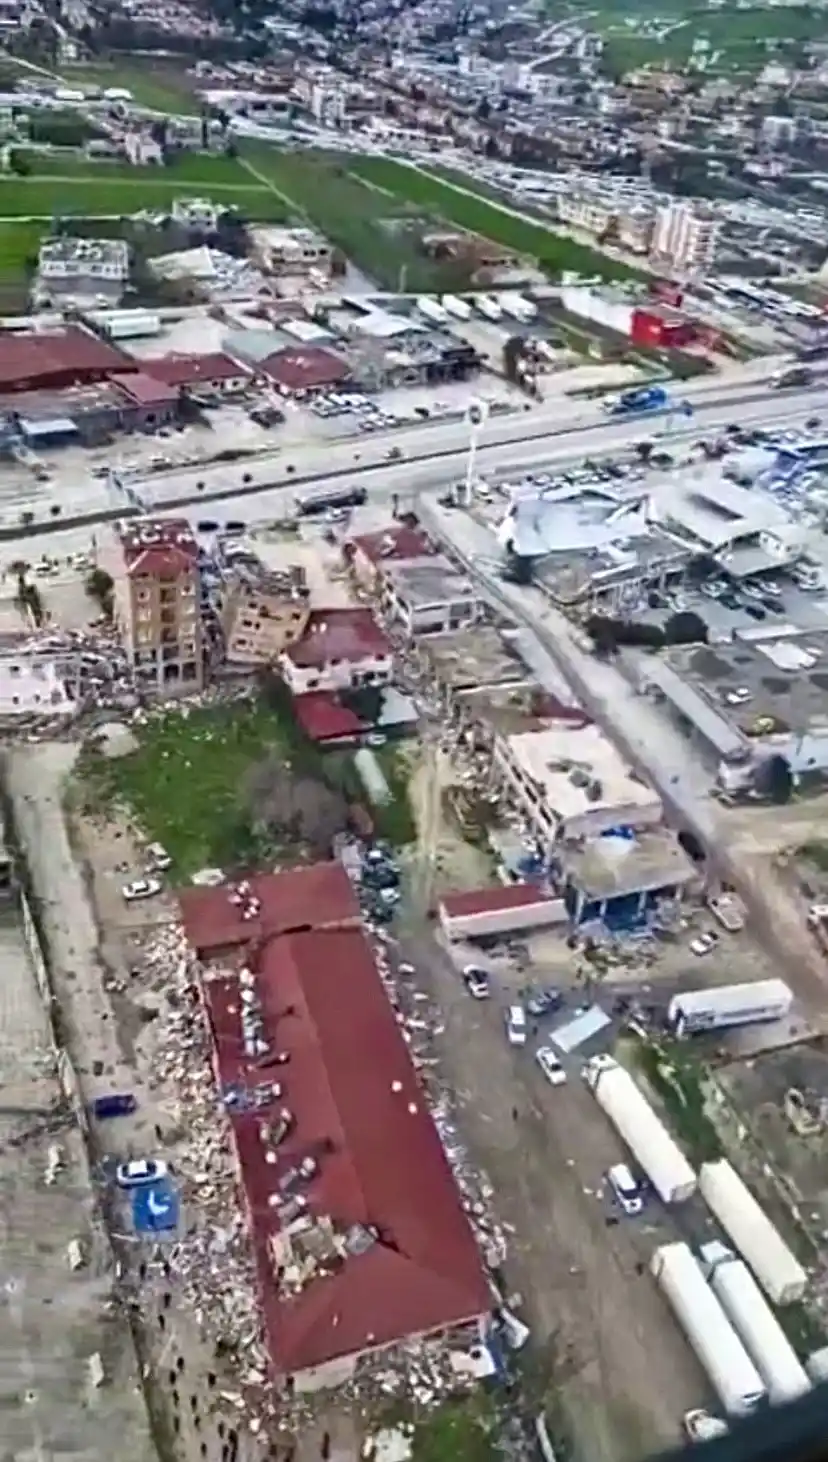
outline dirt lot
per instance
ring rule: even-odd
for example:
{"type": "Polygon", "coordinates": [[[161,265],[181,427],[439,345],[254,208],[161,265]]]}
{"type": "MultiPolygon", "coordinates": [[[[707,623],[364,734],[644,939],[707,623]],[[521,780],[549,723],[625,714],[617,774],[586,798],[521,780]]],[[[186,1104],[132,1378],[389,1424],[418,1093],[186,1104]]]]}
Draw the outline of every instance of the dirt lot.
{"type": "Polygon", "coordinates": [[[535,1067],[530,1050],[514,1052],[506,1043],[497,1001],[478,1005],[470,1000],[448,956],[425,935],[407,941],[405,951],[422,972],[430,971],[433,993],[446,1018],[441,1050],[446,1080],[459,1100],[459,1123],[475,1157],[494,1184],[499,1215],[514,1233],[507,1269],[510,1283],[523,1297],[523,1310],[553,1396],[559,1386],[567,1426],[582,1456],[635,1460],[677,1440],[682,1412],[705,1401],[707,1384],[649,1276],[636,1271],[659,1241],[660,1220],[648,1217],[607,1228],[608,1205],[601,1193],[603,1173],[625,1155],[587,1090],[576,1078],[565,1088],[551,1089],[535,1067]]]}
{"type": "MultiPolygon", "coordinates": [[[[117,1157],[162,1156],[175,1167],[178,1149],[167,1106],[171,1094],[158,1067],[156,1021],[164,996],[158,981],[129,975],[139,962],[144,941],[158,923],[170,921],[173,909],[161,900],[141,907],[124,905],[119,884],[141,871],[123,831],[88,824],[75,827],[75,848],[70,843],[62,806],[66,779],[77,751],[73,745],[44,744],[16,749],[9,757],[9,789],[14,800],[18,829],[41,902],[68,1045],[80,1076],[86,1101],[110,1091],[134,1091],[140,1103],[136,1114],[99,1127],[94,1135],[101,1151],[117,1157]]],[[[208,1386],[208,1374],[216,1365],[215,1354],[198,1339],[190,1312],[178,1300],[175,1268],[158,1256],[158,1246],[130,1239],[119,1248],[123,1267],[122,1295],[132,1306],[140,1338],[140,1359],[148,1370],[155,1423],[180,1462],[228,1462],[230,1434],[238,1427],[238,1414],[208,1386]]],[[[241,1432],[238,1462],[260,1457],[259,1447],[241,1432]]],[[[115,1199],[117,1229],[129,1231],[129,1215],[115,1199]]]]}

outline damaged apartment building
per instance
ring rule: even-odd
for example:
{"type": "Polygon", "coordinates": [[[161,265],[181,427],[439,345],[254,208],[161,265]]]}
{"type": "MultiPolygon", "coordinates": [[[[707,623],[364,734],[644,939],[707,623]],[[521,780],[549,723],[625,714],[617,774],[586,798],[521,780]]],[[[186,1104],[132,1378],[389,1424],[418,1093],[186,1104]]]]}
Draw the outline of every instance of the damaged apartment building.
{"type": "Polygon", "coordinates": [[[234,557],[222,584],[218,599],[218,618],[227,666],[231,669],[248,670],[275,664],[287,647],[303,638],[310,618],[310,594],[305,570],[299,563],[280,569],[265,567],[253,554],[239,554],[234,557]]]}

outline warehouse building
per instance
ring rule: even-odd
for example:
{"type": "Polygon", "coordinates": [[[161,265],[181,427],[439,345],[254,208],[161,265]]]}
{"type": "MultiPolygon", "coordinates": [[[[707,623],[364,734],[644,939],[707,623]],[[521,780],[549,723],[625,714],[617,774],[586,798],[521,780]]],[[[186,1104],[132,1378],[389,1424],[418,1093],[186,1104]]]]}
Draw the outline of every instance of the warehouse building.
{"type": "Polygon", "coordinates": [[[78,326],[70,326],[59,330],[21,333],[0,332],[0,392],[20,392],[44,389],[59,390],[69,387],[105,381],[114,373],[128,372],[136,367],[134,360],[119,349],[78,326]]]}

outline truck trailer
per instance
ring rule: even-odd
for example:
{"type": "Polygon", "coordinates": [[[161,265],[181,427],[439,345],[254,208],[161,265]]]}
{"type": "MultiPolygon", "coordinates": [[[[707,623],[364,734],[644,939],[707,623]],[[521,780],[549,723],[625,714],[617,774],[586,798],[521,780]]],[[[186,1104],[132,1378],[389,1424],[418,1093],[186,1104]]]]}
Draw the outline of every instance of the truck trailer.
{"type": "Polygon", "coordinates": [[[703,1261],[710,1263],[709,1278],[710,1286],[754,1363],[767,1390],[769,1400],[774,1404],[785,1404],[807,1394],[812,1388],[808,1375],[746,1264],[723,1245],[717,1242],[705,1246],[702,1252],[703,1261]]]}
{"type": "Polygon", "coordinates": [[[651,1259],[651,1271],[665,1296],[727,1413],[734,1416],[748,1415],[765,1399],[766,1391],[758,1371],[705,1278],[701,1266],[686,1243],[677,1242],[660,1246],[651,1259]]]}
{"type": "Polygon", "coordinates": [[[700,1191],[708,1206],[737,1251],[747,1263],[767,1296],[776,1305],[792,1304],[802,1299],[807,1283],[806,1272],[734,1168],[725,1158],[702,1164],[699,1177],[700,1191]]]}
{"type": "Polygon", "coordinates": [[[508,317],[527,324],[536,318],[537,312],[536,306],[522,295],[507,291],[501,293],[498,297],[498,301],[503,311],[508,317]]]}
{"type": "Polygon", "coordinates": [[[499,302],[495,297],[484,295],[478,295],[475,300],[475,305],[479,313],[483,315],[489,321],[496,322],[502,319],[503,311],[499,302]]]}
{"type": "Polygon", "coordinates": [[[427,296],[421,296],[416,299],[416,307],[420,313],[433,323],[444,326],[449,317],[447,309],[436,300],[427,296]]]}
{"type": "Polygon", "coordinates": [[[449,294],[445,294],[442,298],[441,302],[444,309],[451,315],[460,320],[467,321],[471,318],[472,312],[470,304],[465,300],[449,294]]]}
{"type": "Polygon", "coordinates": [[[720,987],[682,992],[675,995],[668,1005],[667,1018],[675,1034],[680,1037],[699,1032],[780,1019],[789,1014],[793,1003],[792,992],[785,982],[778,978],[720,987]]]}
{"type": "Polygon", "coordinates": [[[584,1078],[600,1105],[651,1182],[662,1201],[670,1204],[684,1202],[696,1191],[697,1179],[694,1170],[627,1070],[609,1056],[598,1056],[586,1062],[583,1072],[584,1078]]]}

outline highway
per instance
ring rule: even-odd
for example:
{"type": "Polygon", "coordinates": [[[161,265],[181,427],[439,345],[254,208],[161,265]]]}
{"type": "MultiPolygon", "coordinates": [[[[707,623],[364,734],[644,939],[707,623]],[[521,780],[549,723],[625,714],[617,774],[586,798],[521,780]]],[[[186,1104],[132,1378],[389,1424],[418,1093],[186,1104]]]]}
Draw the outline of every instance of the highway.
{"type": "MultiPolygon", "coordinates": [[[[295,491],[305,487],[323,490],[346,481],[364,485],[371,499],[390,500],[396,494],[404,501],[457,480],[466,471],[467,429],[457,426],[431,427],[358,444],[359,460],[354,460],[354,443],[334,444],[292,456],[293,474],[279,458],[242,469],[253,481],[243,485],[240,464],[201,468],[198,479],[190,469],[167,474],[160,480],[134,484],[147,511],[219,519],[229,514],[252,522],[283,517],[295,491]],[[403,461],[388,461],[389,441],[408,452],[403,461]],[[197,491],[196,480],[205,485],[197,491]]],[[[746,425],[796,426],[828,407],[828,386],[797,393],[761,393],[736,406],[732,398],[699,402],[693,418],[678,417],[672,430],[661,415],[618,420],[592,410],[587,421],[538,428],[536,417],[508,418],[488,423],[478,452],[478,472],[501,478],[619,453],[646,437],[660,436],[666,446],[689,443],[736,420],[746,425]]],[[[98,496],[90,498],[88,509],[57,527],[53,518],[29,528],[9,524],[0,535],[18,553],[37,558],[44,553],[70,553],[87,546],[95,527],[131,511],[125,497],[93,481],[98,496]]]]}
{"type": "MultiPolygon", "coordinates": [[[[420,491],[455,479],[465,471],[469,431],[464,422],[442,425],[432,424],[355,441],[333,442],[259,459],[182,468],[127,483],[148,510],[188,508],[197,502],[239,500],[253,496],[267,498],[269,489],[308,483],[320,486],[337,477],[358,478],[370,491],[375,477],[387,482],[388,493],[420,491]],[[401,462],[390,461],[391,452],[403,454],[401,462]]],[[[692,418],[678,413],[649,413],[630,418],[611,417],[593,404],[556,403],[555,407],[488,420],[480,435],[478,461],[481,472],[502,473],[586,457],[612,454],[656,433],[685,442],[736,421],[746,425],[803,421],[828,406],[828,385],[780,394],[761,386],[730,391],[720,382],[719,387],[696,398],[692,418]]],[[[89,508],[123,508],[128,500],[91,479],[89,508]]],[[[276,501],[259,503],[263,516],[275,511],[276,501]]]]}

